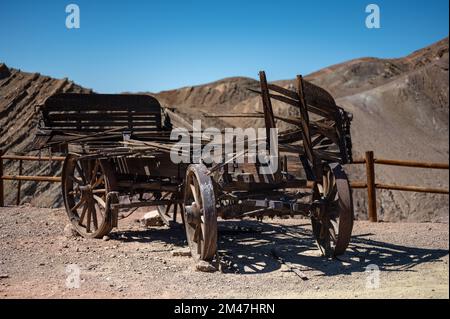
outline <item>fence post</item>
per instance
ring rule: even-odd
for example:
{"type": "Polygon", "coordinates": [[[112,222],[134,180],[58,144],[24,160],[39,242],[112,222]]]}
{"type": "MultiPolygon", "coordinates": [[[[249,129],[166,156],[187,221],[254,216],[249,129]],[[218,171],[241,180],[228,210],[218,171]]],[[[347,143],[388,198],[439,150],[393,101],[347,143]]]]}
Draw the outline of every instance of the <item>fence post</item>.
{"type": "Polygon", "coordinates": [[[373,151],[368,151],[365,153],[366,171],[367,180],[368,202],[368,217],[371,222],[377,222],[377,216],[376,197],[375,174],[374,159],[374,155],[373,151]]]}
{"type": "MultiPolygon", "coordinates": [[[[17,195],[16,202],[16,206],[18,206],[20,205],[21,195],[21,186],[22,182],[20,179],[18,182],[17,195]]],[[[21,176],[23,172],[23,161],[21,160],[19,160],[19,176],[21,176]]]]}
{"type": "Polygon", "coordinates": [[[3,178],[3,159],[2,157],[4,154],[5,153],[3,149],[0,149],[0,207],[4,207],[4,182],[2,176],[3,178]]]}

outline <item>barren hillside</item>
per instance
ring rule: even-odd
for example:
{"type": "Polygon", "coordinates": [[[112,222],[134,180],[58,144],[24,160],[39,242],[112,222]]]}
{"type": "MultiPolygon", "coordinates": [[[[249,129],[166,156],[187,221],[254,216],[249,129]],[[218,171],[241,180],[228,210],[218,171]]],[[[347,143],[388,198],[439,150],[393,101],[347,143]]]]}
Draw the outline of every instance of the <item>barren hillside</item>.
{"type": "MultiPolygon", "coordinates": [[[[323,69],[309,75],[306,79],[327,89],[337,99],[337,103],[353,113],[352,135],[354,143],[354,157],[359,157],[367,150],[374,150],[377,157],[412,160],[448,162],[449,93],[448,72],[448,38],[417,51],[406,57],[393,59],[363,58],[346,62],[323,69]]],[[[31,141],[37,123],[33,107],[54,92],[90,92],[65,79],[57,80],[37,74],[22,72],[0,64],[0,147],[9,147],[11,151],[18,151],[25,148],[31,141]]],[[[153,94],[166,106],[173,108],[186,119],[201,118],[206,125],[222,127],[228,125],[247,127],[262,126],[262,121],[253,119],[218,119],[204,118],[203,114],[220,113],[243,113],[262,110],[260,98],[246,89],[258,87],[258,81],[249,78],[233,77],[202,85],[182,88],[153,94]]],[[[434,221],[448,221],[448,196],[385,191],[379,191],[379,205],[382,217],[386,220],[434,221]]],[[[448,187],[448,172],[388,167],[377,167],[377,178],[382,182],[423,186],[448,187]]],[[[58,185],[34,187],[30,182],[23,185],[28,195],[23,201],[30,201],[33,195],[40,194],[39,198],[33,200],[33,204],[44,206],[58,206],[59,200],[55,194],[59,194],[58,185]]],[[[366,214],[364,191],[355,191],[355,203],[357,215],[363,219],[366,214]]],[[[286,115],[296,113],[294,109],[274,101],[275,112],[286,115]]],[[[25,173],[48,172],[48,163],[42,163],[42,167],[25,166],[25,173]]],[[[363,173],[357,168],[348,166],[352,180],[363,179],[363,173]]],[[[8,183],[7,202],[12,202],[15,195],[14,184],[8,183]]],[[[291,86],[293,79],[276,82],[287,88],[291,86]]],[[[293,68],[292,76],[302,72],[293,68]]],[[[52,167],[53,173],[58,168],[52,167]]],[[[7,169],[11,169],[7,162],[7,169]]]]}
{"type": "MultiPolygon", "coordinates": [[[[83,88],[66,79],[55,79],[35,73],[29,73],[7,67],[5,64],[0,63],[0,147],[10,152],[20,152],[26,149],[33,139],[37,121],[35,106],[40,104],[49,96],[58,92],[92,92],[83,88]]],[[[24,193],[23,202],[29,202],[41,206],[56,206],[60,205],[59,185],[44,183],[38,185],[28,182],[22,184],[24,193]]],[[[34,163],[24,162],[24,174],[31,174],[42,175],[53,174],[58,171],[59,166],[48,162],[34,163]]],[[[6,182],[6,203],[15,202],[16,188],[16,182],[6,182]]],[[[17,162],[13,167],[11,162],[5,161],[7,173],[17,173],[17,162]]]]}

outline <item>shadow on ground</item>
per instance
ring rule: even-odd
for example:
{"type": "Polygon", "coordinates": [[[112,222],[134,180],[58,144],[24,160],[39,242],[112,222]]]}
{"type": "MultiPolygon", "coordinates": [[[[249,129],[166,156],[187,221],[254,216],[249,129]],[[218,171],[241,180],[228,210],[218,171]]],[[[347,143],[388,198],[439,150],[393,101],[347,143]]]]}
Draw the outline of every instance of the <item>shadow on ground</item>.
{"type": "MultiPolygon", "coordinates": [[[[441,257],[448,255],[449,251],[444,249],[427,249],[391,244],[366,238],[374,234],[363,234],[352,236],[352,240],[346,254],[336,259],[328,259],[320,255],[316,245],[311,231],[306,227],[310,225],[306,222],[299,225],[286,225],[262,223],[255,221],[246,220],[242,221],[219,221],[219,254],[228,266],[222,271],[243,274],[257,274],[270,272],[280,269],[284,263],[286,269],[296,269],[307,274],[311,270],[315,276],[332,276],[366,271],[367,265],[375,265],[384,271],[414,271],[414,266],[427,262],[440,262],[441,257]]],[[[187,245],[184,230],[180,225],[179,227],[165,228],[155,228],[147,230],[130,231],[117,231],[111,234],[113,240],[126,241],[135,241],[146,243],[158,241],[182,247],[187,245]]]]}

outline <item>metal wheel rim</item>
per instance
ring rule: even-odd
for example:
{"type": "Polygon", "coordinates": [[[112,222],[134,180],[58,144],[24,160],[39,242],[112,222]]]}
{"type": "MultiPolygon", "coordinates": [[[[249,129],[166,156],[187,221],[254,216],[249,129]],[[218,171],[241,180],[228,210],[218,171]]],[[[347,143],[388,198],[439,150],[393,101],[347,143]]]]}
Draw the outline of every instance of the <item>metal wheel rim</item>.
{"type": "Polygon", "coordinates": [[[191,250],[192,257],[198,260],[205,260],[209,261],[213,259],[216,253],[217,247],[217,217],[216,212],[214,191],[211,178],[207,174],[207,170],[205,166],[201,164],[195,164],[188,167],[185,181],[184,204],[184,213],[185,227],[188,243],[191,250]],[[200,216],[194,220],[189,216],[193,208],[200,216]]]}
{"type": "MultiPolygon", "coordinates": [[[[321,220],[313,216],[311,217],[313,232],[318,246],[324,255],[329,256],[337,256],[343,254],[347,248],[350,241],[354,218],[352,196],[351,189],[346,175],[341,165],[335,163],[324,166],[323,178],[323,182],[317,184],[314,190],[313,201],[320,198],[325,199],[327,207],[325,214],[321,220]]],[[[316,216],[320,214],[316,211],[316,216]]]]}

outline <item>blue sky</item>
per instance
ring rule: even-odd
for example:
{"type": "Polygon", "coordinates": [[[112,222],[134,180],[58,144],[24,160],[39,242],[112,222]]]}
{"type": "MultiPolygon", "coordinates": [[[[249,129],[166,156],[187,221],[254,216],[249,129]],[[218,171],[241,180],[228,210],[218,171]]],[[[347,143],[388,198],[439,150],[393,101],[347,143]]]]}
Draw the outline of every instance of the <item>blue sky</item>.
{"type": "Polygon", "coordinates": [[[231,76],[246,76],[255,78],[259,70],[266,70],[269,80],[287,79],[299,74],[307,74],[329,65],[364,56],[389,57],[400,57],[448,36],[449,0],[347,0],[343,1],[259,0],[250,1],[238,0],[205,1],[201,0],[97,1],[74,0],[42,1],[0,0],[0,60],[15,68],[57,77],[67,77],[86,87],[92,88],[98,92],[157,91],[208,82],[231,76]],[[381,29],[367,29],[365,7],[371,3],[377,3],[381,10],[381,29]],[[66,16],[65,7],[72,2],[80,7],[80,29],[67,29],[65,25],[66,16]]]}

